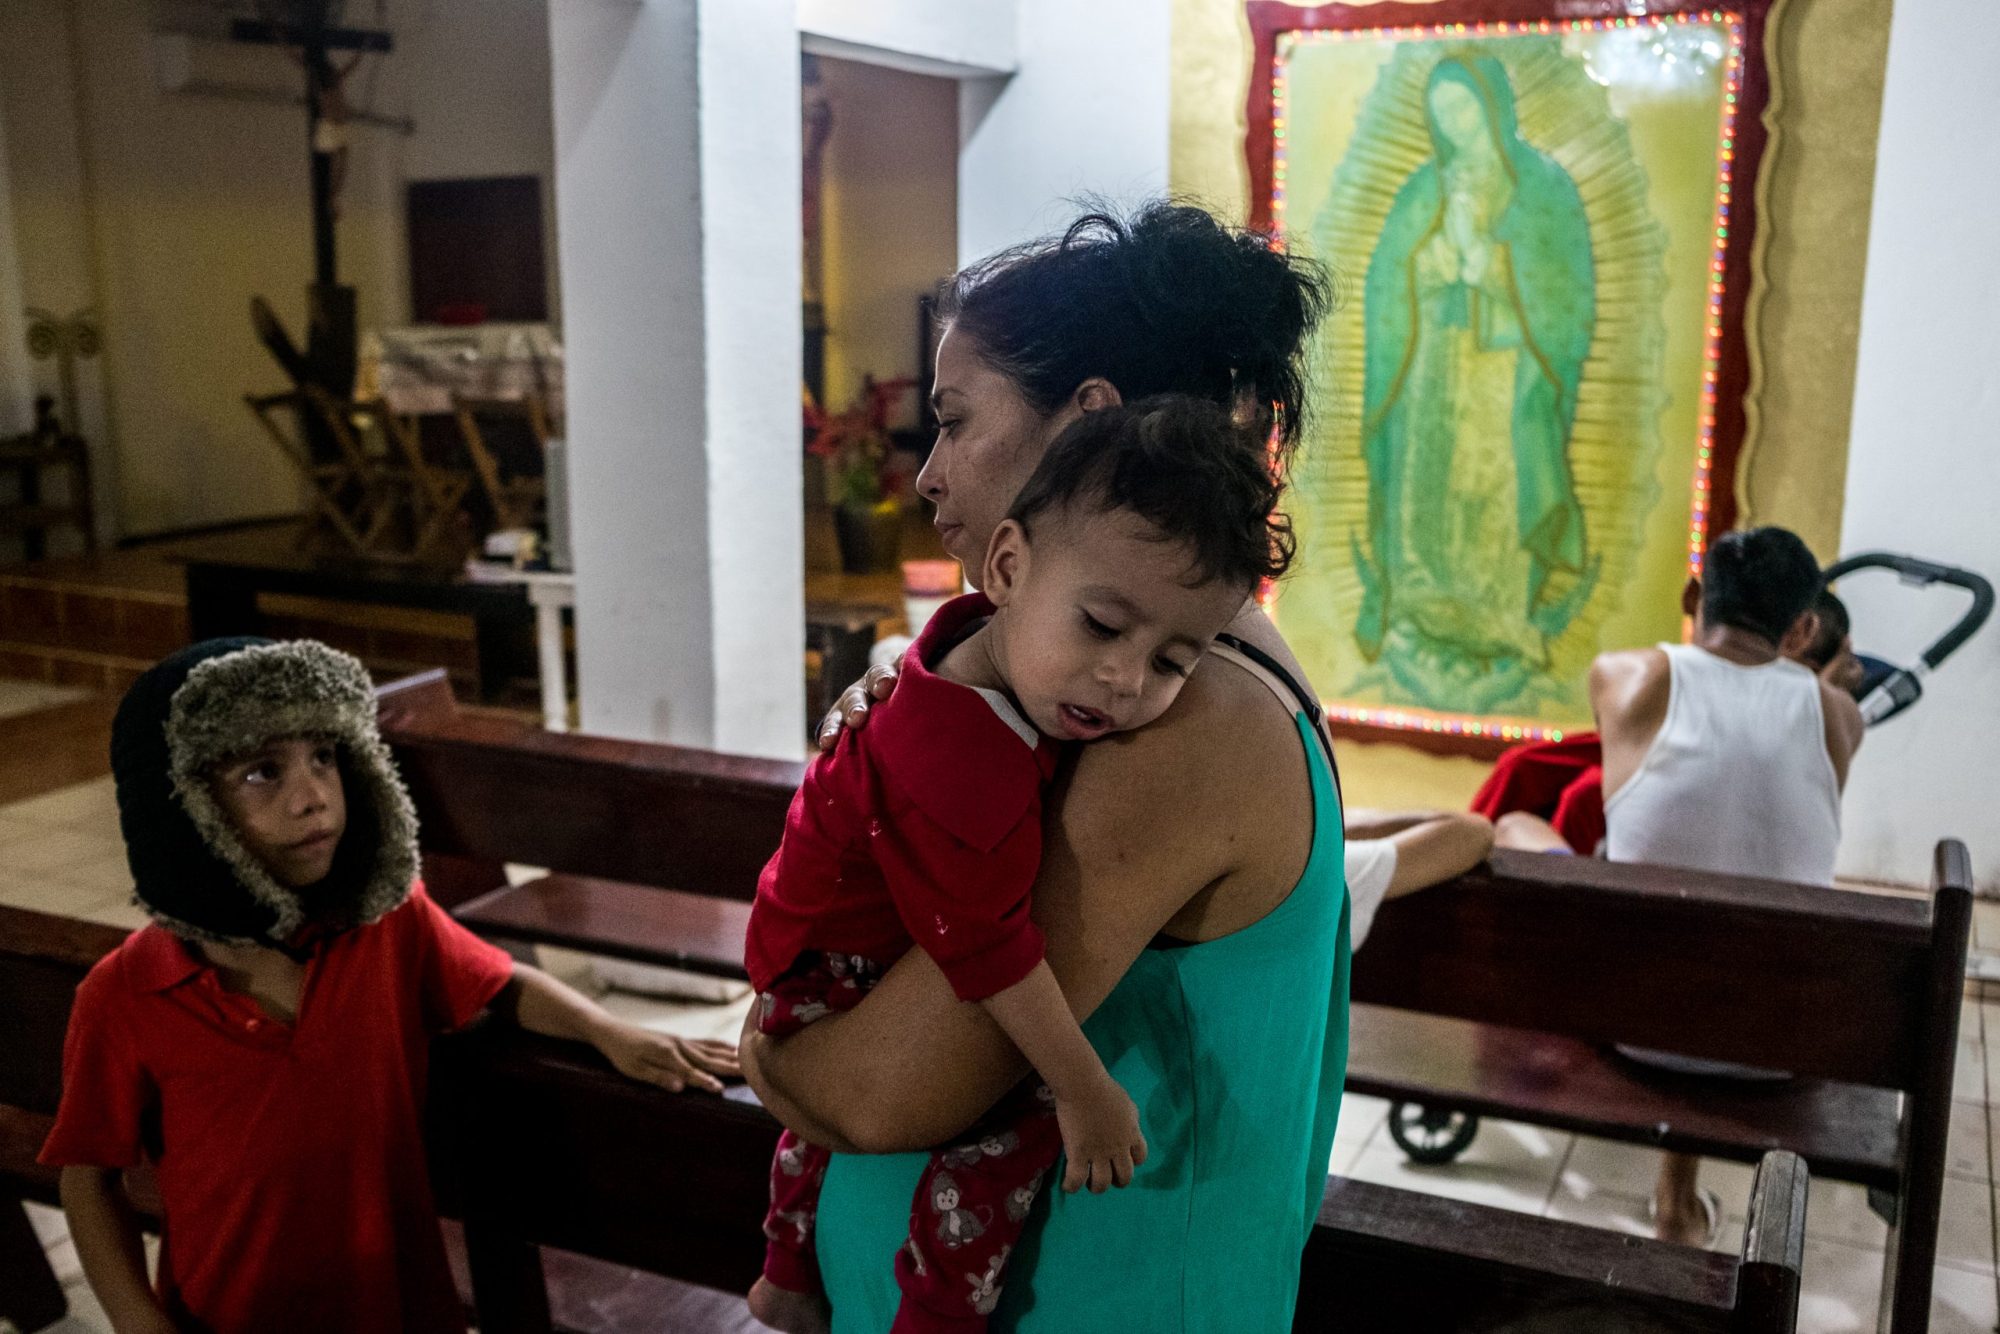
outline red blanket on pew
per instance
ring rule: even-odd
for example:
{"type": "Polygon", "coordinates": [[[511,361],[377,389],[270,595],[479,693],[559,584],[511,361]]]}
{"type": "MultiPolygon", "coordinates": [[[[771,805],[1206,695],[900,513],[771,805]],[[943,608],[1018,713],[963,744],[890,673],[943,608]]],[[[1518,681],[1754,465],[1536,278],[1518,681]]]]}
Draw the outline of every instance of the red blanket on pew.
{"type": "Polygon", "coordinates": [[[1518,810],[1546,819],[1579,855],[1592,855],[1605,835],[1601,744],[1597,733],[1584,731],[1559,740],[1527,743],[1504,752],[1474,798],[1470,809],[1492,820],[1518,810]]]}

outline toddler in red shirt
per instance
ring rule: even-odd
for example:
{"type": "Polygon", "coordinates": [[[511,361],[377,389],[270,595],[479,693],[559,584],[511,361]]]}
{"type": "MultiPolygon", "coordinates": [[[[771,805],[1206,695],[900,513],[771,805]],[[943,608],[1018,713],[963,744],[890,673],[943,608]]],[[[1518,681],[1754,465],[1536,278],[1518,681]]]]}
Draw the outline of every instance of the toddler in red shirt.
{"type": "MultiPolygon", "coordinates": [[[[989,544],[980,594],[942,607],[904,657],[895,694],[810,768],[789,812],[783,844],[761,875],[745,952],[764,1032],[780,1036],[857,1002],[913,941],[933,956],[961,999],[985,1005],[1037,1072],[960,1144],[935,1151],[916,1191],[910,1238],[894,1259],[902,1298],[893,1331],[980,1331],[998,1302],[1004,1267],[1047,1172],[1065,1152],[1064,1189],[1124,1187],[1147,1155],[1134,1104],[1090,1047],[1046,961],[1029,899],[1042,854],[1041,801],[1063,741],[1088,742],[1155,721],[1171,704],[1191,670],[1261,581],[1283,573],[1293,548],[1263,441],[1237,427],[1223,408],[1203,400],[1169,396],[1085,414],[1053,443],[989,544]]],[[[774,1160],[766,1262],[750,1307],[764,1323],[797,1334],[828,1328],[811,1235],[827,1152],[787,1132],[774,1160]]]]}
{"type": "Polygon", "coordinates": [[[420,1125],[431,1040],[503,999],[524,1028],[592,1043],[624,1073],[677,1090],[737,1072],[729,1044],[682,1041],[623,1024],[571,989],[472,936],[429,900],[418,883],[415,812],[376,728],[372,686],[359,661],[317,643],[235,639],[196,644],[153,667],[127,693],[113,725],[112,755],[121,822],[138,900],[154,919],[93,969],[78,989],[65,1046],[63,1100],[41,1161],[58,1167],[71,1234],[89,1281],[117,1330],[229,1334],[463,1331],[464,1323],[431,1200],[420,1125]],[[151,1161],[164,1213],[157,1287],[148,1283],[139,1227],[122,1190],[121,1171],[151,1161]]]}

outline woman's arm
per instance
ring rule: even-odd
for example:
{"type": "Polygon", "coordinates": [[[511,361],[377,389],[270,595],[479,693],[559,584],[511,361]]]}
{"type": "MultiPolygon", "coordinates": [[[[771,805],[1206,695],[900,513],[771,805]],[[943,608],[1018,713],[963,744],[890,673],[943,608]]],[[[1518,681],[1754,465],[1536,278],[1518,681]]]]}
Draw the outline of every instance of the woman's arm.
{"type": "Polygon", "coordinates": [[[139,1223],[123,1191],[121,1170],[70,1165],[62,1169],[59,1189],[71,1236],[91,1288],[117,1334],[172,1334],[175,1328],[158,1303],[149,1281],[139,1223]]]}
{"type": "MultiPolygon", "coordinates": [[[[1239,671],[1198,671],[1167,716],[1144,730],[1082,747],[1068,776],[1051,795],[1043,859],[1034,890],[1034,915],[1046,934],[1048,961],[1073,1013],[1084,1019],[1103,1001],[1152,938],[1192,900],[1256,856],[1264,793],[1254,774],[1279,745],[1299,755],[1297,732],[1262,687],[1239,671]]],[[[746,1026],[742,1052],[745,1075],[773,1113],[808,1139],[839,1149],[892,1153],[942,1143],[966,1128],[1027,1072],[1027,1064],[980,1005],[958,1003],[942,973],[921,949],[904,955],[859,1008],[821,1020],[779,1043],[746,1026]]]]}

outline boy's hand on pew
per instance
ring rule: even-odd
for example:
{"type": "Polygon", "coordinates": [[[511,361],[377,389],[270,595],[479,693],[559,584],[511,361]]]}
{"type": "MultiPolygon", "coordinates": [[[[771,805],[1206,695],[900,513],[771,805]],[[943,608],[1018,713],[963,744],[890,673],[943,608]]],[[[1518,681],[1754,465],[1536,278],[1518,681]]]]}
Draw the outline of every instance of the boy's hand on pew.
{"type": "Polygon", "coordinates": [[[593,1044],[619,1072],[630,1078],[662,1087],[672,1092],[680,1092],[690,1085],[718,1094],[724,1088],[718,1076],[738,1078],[741,1074],[736,1048],[722,1041],[682,1038],[612,1021],[603,1031],[593,1037],[593,1044]]]}
{"type": "Polygon", "coordinates": [[[1099,1194],[1114,1186],[1122,1188],[1131,1183],[1135,1166],[1145,1163],[1148,1149],[1140,1128],[1136,1105],[1122,1087],[1107,1075],[1078,1095],[1056,1098],[1056,1114],[1066,1156],[1063,1189],[1071,1194],[1087,1186],[1092,1193],[1099,1194]]]}
{"type": "Polygon", "coordinates": [[[717,1076],[739,1077],[741,1073],[735,1046],[721,1041],[680,1038],[622,1022],[589,998],[531,965],[516,963],[511,983],[496,1001],[496,1008],[511,1015],[523,1028],[549,1036],[590,1043],[624,1075],[678,1093],[691,1086],[719,1093],[723,1087],[717,1076]]]}

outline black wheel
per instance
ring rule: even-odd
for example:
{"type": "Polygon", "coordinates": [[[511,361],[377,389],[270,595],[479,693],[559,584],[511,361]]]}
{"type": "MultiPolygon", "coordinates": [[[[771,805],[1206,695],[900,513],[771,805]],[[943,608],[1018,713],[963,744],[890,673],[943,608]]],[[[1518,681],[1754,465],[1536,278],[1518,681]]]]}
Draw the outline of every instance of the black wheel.
{"type": "Polygon", "coordinates": [[[1389,1111],[1388,1126],[1391,1136],[1412,1162],[1428,1165],[1440,1165],[1453,1161],[1473,1142],[1479,1127],[1479,1117],[1454,1110],[1433,1108],[1411,1102],[1396,1102],[1389,1111]]]}

